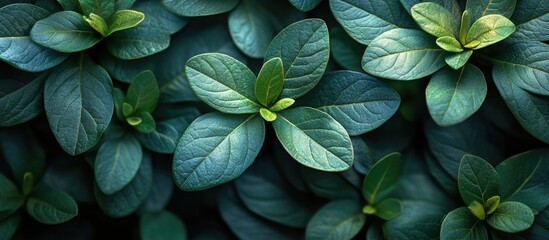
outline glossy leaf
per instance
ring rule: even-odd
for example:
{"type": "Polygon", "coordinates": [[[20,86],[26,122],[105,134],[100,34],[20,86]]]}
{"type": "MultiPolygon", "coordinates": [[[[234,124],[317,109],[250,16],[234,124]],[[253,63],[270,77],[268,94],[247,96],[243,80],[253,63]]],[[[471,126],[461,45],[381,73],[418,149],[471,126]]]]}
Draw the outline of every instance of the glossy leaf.
{"type": "Polygon", "coordinates": [[[301,11],[304,12],[310,11],[320,4],[321,0],[289,0],[290,3],[295,7],[301,11]]]}
{"type": "Polygon", "coordinates": [[[239,61],[225,54],[213,53],[208,53],[192,57],[186,64],[186,74],[192,89],[200,99],[213,108],[222,112],[236,114],[251,113],[255,113],[259,111],[260,105],[256,102],[254,94],[255,76],[251,70],[245,65],[239,61]]]}
{"type": "Polygon", "coordinates": [[[263,106],[270,107],[277,99],[283,89],[284,83],[284,70],[281,58],[273,58],[264,63],[258,75],[257,80],[255,84],[255,95],[257,99],[263,106]]]}
{"type": "Polygon", "coordinates": [[[396,111],[400,104],[400,97],[396,91],[378,80],[363,73],[348,71],[337,71],[325,75],[317,87],[307,94],[300,101],[304,105],[316,108],[329,114],[343,126],[351,136],[359,135],[372,130],[378,127],[388,120],[396,111]]]}
{"type": "Polygon", "coordinates": [[[430,34],[436,37],[442,37],[446,36],[451,37],[457,37],[459,29],[454,25],[452,23],[452,15],[448,10],[441,6],[435,3],[429,2],[425,2],[414,5],[411,9],[411,14],[414,19],[421,29],[430,34]]]}
{"type": "Polygon", "coordinates": [[[353,161],[352,145],[349,137],[345,129],[334,119],[329,115],[319,110],[308,107],[300,107],[279,112],[277,118],[273,123],[276,134],[286,151],[299,162],[304,165],[313,168],[326,171],[342,171],[350,167],[353,161]]]}
{"type": "Polygon", "coordinates": [[[133,108],[133,112],[138,113],[144,111],[151,113],[153,113],[157,106],[160,93],[156,79],[154,74],[150,71],[144,71],[137,75],[132,81],[127,91],[126,98],[126,102],[130,104],[133,108]]]}
{"type": "Polygon", "coordinates": [[[102,36],[87,23],[79,13],[68,11],[61,11],[53,14],[35,23],[30,33],[32,40],[44,46],[60,52],[78,52],[90,48],[102,40],[102,36]]]}
{"type": "Polygon", "coordinates": [[[453,53],[446,56],[445,58],[445,62],[452,68],[456,70],[457,70],[463,67],[467,62],[472,55],[473,51],[474,50],[465,50],[465,51],[457,53],[453,53]]]}
{"type": "Polygon", "coordinates": [[[32,28],[36,22],[49,16],[50,13],[46,10],[30,4],[11,4],[0,9],[0,59],[21,70],[33,72],[37,72],[49,69],[59,64],[67,58],[67,54],[62,54],[42,46],[32,41],[29,35],[32,28]]]}
{"type": "Polygon", "coordinates": [[[484,205],[489,198],[499,195],[499,178],[494,168],[482,158],[466,154],[463,157],[460,163],[458,178],[458,183],[459,191],[464,202],[468,206],[470,205],[475,201],[484,205]]]}
{"type": "Polygon", "coordinates": [[[111,33],[115,32],[127,29],[132,28],[144,21],[145,15],[141,12],[136,11],[132,10],[120,10],[122,11],[118,11],[113,15],[111,23],[110,23],[108,35],[113,34],[111,33]]]}
{"type": "Polygon", "coordinates": [[[61,146],[67,153],[74,155],[82,153],[93,147],[98,141],[110,122],[113,112],[114,105],[112,94],[112,82],[107,72],[101,67],[92,62],[87,56],[82,55],[78,58],[73,58],[54,70],[46,81],[44,90],[45,94],[44,99],[45,108],[49,123],[54,135],[61,146]]]}
{"type": "Polygon", "coordinates": [[[191,122],[183,117],[179,117],[181,118],[176,118],[158,122],[154,131],[149,133],[139,134],[136,136],[142,145],[146,148],[152,151],[160,153],[164,153],[169,154],[174,152],[178,141],[191,122]]]}
{"type": "Polygon", "coordinates": [[[376,215],[386,221],[393,219],[399,215],[400,215],[401,211],[401,205],[399,200],[393,198],[389,198],[381,201],[375,206],[376,211],[376,215]]]}
{"type": "Polygon", "coordinates": [[[435,122],[441,126],[453,125],[463,121],[476,112],[481,106],[487,94],[487,88],[486,81],[481,70],[472,64],[467,64],[457,71],[447,67],[435,73],[432,77],[425,91],[427,104],[430,114],[435,122]]]}
{"type": "Polygon", "coordinates": [[[173,174],[177,186],[184,190],[200,190],[209,188],[232,180],[239,176],[252,164],[259,152],[263,144],[265,133],[264,121],[257,115],[248,116],[244,115],[229,115],[213,112],[204,115],[196,119],[187,129],[179,141],[175,153],[173,161],[173,174]]]}
{"type": "Polygon", "coordinates": [[[113,0],[78,0],[80,7],[84,16],[88,16],[92,13],[99,15],[101,18],[106,19],[110,19],[113,14],[114,14],[115,8],[115,1],[113,0]]]}
{"type": "Polygon", "coordinates": [[[549,164],[545,163],[549,160],[549,150],[544,149],[534,150],[519,154],[509,158],[498,165],[496,169],[500,178],[500,188],[502,201],[515,201],[520,202],[539,212],[549,206],[549,192],[547,191],[549,182],[547,174],[545,174],[549,168],[549,164]]]}
{"type": "Polygon", "coordinates": [[[222,13],[227,12],[231,10],[238,4],[239,0],[227,0],[223,1],[211,0],[162,0],[162,2],[166,8],[175,13],[179,15],[184,16],[192,17],[213,15],[222,13]]]}
{"type": "Polygon", "coordinates": [[[315,87],[324,73],[328,62],[330,49],[328,28],[322,19],[307,19],[301,21],[295,22],[284,29],[273,39],[266,52],[265,61],[277,57],[282,59],[284,70],[284,88],[280,96],[282,98],[292,98],[294,99],[303,95],[315,87]]]}
{"type": "Polygon", "coordinates": [[[147,212],[141,216],[140,225],[140,233],[141,239],[163,239],[168,240],[183,239],[187,239],[187,233],[184,225],[182,221],[179,217],[174,214],[167,211],[162,211],[158,212],[147,212]]]}
{"type": "Polygon", "coordinates": [[[401,170],[400,155],[399,153],[393,153],[386,156],[375,164],[373,166],[364,179],[362,187],[362,192],[364,197],[368,203],[374,205],[381,201],[385,199],[396,189],[400,175],[401,170]]]}
{"type": "Polygon", "coordinates": [[[45,166],[46,154],[45,149],[43,148],[38,140],[37,136],[31,129],[23,125],[9,128],[3,128],[0,132],[0,151],[5,162],[7,162],[15,178],[17,185],[22,186],[24,181],[23,180],[25,173],[31,173],[36,180],[40,180],[43,174],[45,166]]]}
{"type": "Polygon", "coordinates": [[[447,214],[442,223],[440,234],[440,239],[443,240],[458,239],[469,240],[473,240],[488,239],[488,234],[487,230],[483,224],[483,222],[478,219],[473,215],[470,212],[466,207],[461,207],[454,210],[447,214]]]}
{"type": "Polygon", "coordinates": [[[37,186],[27,200],[26,209],[30,216],[39,222],[45,224],[58,224],[66,222],[75,217],[78,213],[78,206],[72,197],[66,193],[52,188],[46,185],[42,184],[37,186]]]}
{"type": "Polygon", "coordinates": [[[473,23],[467,34],[466,43],[470,43],[474,41],[478,41],[480,43],[476,46],[472,49],[479,49],[491,45],[500,41],[506,38],[512,34],[515,30],[515,25],[508,19],[500,15],[487,15],[480,18],[473,23]]]}
{"type": "Polygon", "coordinates": [[[365,224],[366,218],[364,214],[360,210],[360,206],[355,201],[349,200],[340,200],[336,201],[333,201],[325,205],[316,212],[307,225],[305,232],[305,239],[351,239],[356,236],[365,224]]]}
{"type": "Polygon", "coordinates": [[[43,110],[43,94],[44,82],[46,78],[46,75],[42,75],[35,79],[30,81],[19,81],[6,79],[1,80],[3,85],[0,91],[0,127],[7,127],[12,126],[29,121],[39,115],[43,110]]]}
{"type": "Polygon", "coordinates": [[[421,78],[429,75],[437,71],[445,65],[444,59],[446,52],[437,46],[434,38],[419,30],[403,29],[395,29],[384,33],[375,38],[367,48],[362,59],[362,67],[366,72],[376,76],[397,80],[412,80],[421,78]]]}
{"type": "Polygon", "coordinates": [[[520,0],[522,1],[517,1],[515,11],[511,18],[512,22],[516,25],[516,32],[510,37],[512,38],[528,40],[547,41],[549,40],[549,28],[547,23],[549,22],[549,5],[547,0],[540,1],[536,0],[520,0]]]}
{"type": "Polygon", "coordinates": [[[499,230],[512,233],[515,232],[519,232],[528,229],[533,224],[534,220],[534,214],[530,208],[526,205],[519,202],[510,201],[501,203],[493,214],[488,217],[487,221],[489,225],[499,230]]]}

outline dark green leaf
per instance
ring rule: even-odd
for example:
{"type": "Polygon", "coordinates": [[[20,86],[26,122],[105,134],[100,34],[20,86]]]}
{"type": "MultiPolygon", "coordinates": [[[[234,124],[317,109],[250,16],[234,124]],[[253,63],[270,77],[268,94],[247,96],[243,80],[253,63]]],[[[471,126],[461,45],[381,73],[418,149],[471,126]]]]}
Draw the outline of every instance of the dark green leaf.
{"type": "Polygon", "coordinates": [[[199,16],[205,16],[218,14],[230,11],[238,4],[239,0],[226,0],[222,1],[212,0],[162,0],[162,2],[166,8],[175,13],[182,16],[194,17],[199,16]]]}
{"type": "Polygon", "coordinates": [[[77,12],[81,11],[80,5],[78,0],[57,0],[58,3],[62,6],[64,10],[69,11],[73,11],[77,12]]]}
{"type": "Polygon", "coordinates": [[[259,111],[260,105],[256,102],[254,94],[255,76],[253,72],[245,65],[239,61],[225,54],[213,53],[208,53],[192,57],[186,64],[186,74],[192,89],[200,99],[213,108],[222,112],[236,114],[251,113],[255,113],[259,111]]]}
{"type": "Polygon", "coordinates": [[[451,24],[454,25],[459,25],[459,18],[461,15],[461,10],[458,1],[452,0],[427,0],[429,1],[423,0],[400,0],[400,2],[406,11],[411,14],[411,8],[415,5],[424,2],[432,2],[437,4],[443,7],[451,13],[452,13],[453,20],[457,22],[457,24],[451,24]]]}
{"type": "Polygon", "coordinates": [[[143,205],[142,209],[146,211],[157,212],[164,210],[167,206],[171,199],[174,191],[175,186],[173,180],[171,172],[171,167],[167,161],[166,164],[156,162],[153,171],[153,185],[150,193],[148,197],[143,205]],[[170,166],[170,167],[165,167],[162,165],[170,166]]]}
{"type": "Polygon", "coordinates": [[[43,92],[44,82],[47,76],[48,75],[42,75],[37,78],[29,81],[2,80],[2,89],[0,89],[0,127],[7,127],[12,126],[26,122],[38,116],[43,110],[43,92]]]}
{"type": "Polygon", "coordinates": [[[22,214],[14,214],[8,218],[0,221],[0,239],[5,240],[13,239],[12,238],[20,224],[22,216],[22,214]]]}
{"type": "Polygon", "coordinates": [[[18,188],[6,177],[0,173],[0,223],[10,216],[22,206],[25,202],[24,196],[20,193],[18,188]]]}
{"type": "Polygon", "coordinates": [[[355,201],[349,200],[340,200],[336,201],[333,201],[325,205],[315,213],[315,214],[308,223],[306,228],[305,239],[351,239],[356,236],[365,224],[366,216],[361,212],[360,207],[355,201]]]}
{"type": "Polygon", "coordinates": [[[389,198],[379,202],[379,203],[375,205],[376,215],[377,216],[387,221],[393,219],[399,215],[400,215],[401,211],[401,205],[399,199],[389,198]]]}
{"type": "Polygon", "coordinates": [[[67,156],[53,158],[53,161],[49,162],[42,181],[54,188],[61,190],[69,194],[79,203],[84,203],[88,204],[96,202],[93,195],[93,176],[88,164],[83,161],[85,159],[74,159],[67,156]]]}
{"type": "Polygon", "coordinates": [[[285,148],[297,161],[306,166],[325,171],[342,171],[350,167],[353,161],[352,145],[349,137],[345,129],[334,119],[329,115],[319,110],[308,107],[298,107],[300,108],[289,109],[278,113],[277,119],[273,124],[277,137],[285,148]]]}
{"type": "Polygon", "coordinates": [[[436,45],[436,39],[419,30],[403,29],[395,29],[384,33],[375,38],[367,48],[362,59],[362,66],[365,71],[376,76],[397,80],[412,80],[421,78],[429,75],[437,71],[445,65],[444,58],[447,53],[436,45]]]}
{"type": "Polygon", "coordinates": [[[547,236],[549,236],[549,230],[547,227],[549,223],[549,209],[545,209],[545,210],[536,215],[536,217],[533,225],[526,233],[526,239],[542,239],[547,236]]]}
{"type": "Polygon", "coordinates": [[[30,216],[39,222],[45,224],[58,224],[66,222],[75,217],[78,213],[78,206],[71,196],[64,192],[50,187],[44,184],[39,184],[34,190],[27,200],[26,209],[30,216]]]}
{"type": "Polygon", "coordinates": [[[460,163],[458,177],[458,183],[459,191],[466,206],[472,205],[473,201],[480,203],[484,206],[487,200],[492,197],[499,195],[499,178],[497,173],[491,165],[482,158],[473,155],[465,154],[460,163]]]}
{"type": "Polygon", "coordinates": [[[160,95],[158,85],[154,74],[150,71],[144,71],[137,75],[132,81],[127,91],[126,98],[126,102],[132,105],[134,112],[138,113],[144,111],[151,113],[155,111],[158,101],[160,95]]]}
{"type": "Polygon", "coordinates": [[[458,30],[458,25],[454,24],[451,13],[446,9],[440,5],[430,2],[425,2],[414,5],[411,9],[411,14],[418,26],[426,32],[436,37],[442,37],[446,36],[451,37],[457,37],[459,29],[458,30]]]}
{"type": "Polygon", "coordinates": [[[443,217],[448,210],[439,205],[423,201],[411,201],[401,201],[402,211],[400,215],[384,224],[384,228],[391,239],[407,240],[428,239],[438,239],[440,234],[440,228],[443,217]]]}
{"type": "MultiPolygon", "coordinates": [[[[115,7],[115,11],[131,8],[134,3],[137,0],[114,0],[115,7]]],[[[142,2],[144,1],[139,1],[142,2]]]]}
{"type": "Polygon", "coordinates": [[[457,53],[452,53],[446,56],[445,58],[445,62],[451,67],[456,70],[463,67],[467,62],[472,55],[473,51],[471,50],[465,50],[465,51],[457,53]]]}
{"type": "Polygon", "coordinates": [[[350,35],[355,40],[365,45],[369,45],[373,39],[383,33],[393,29],[402,28],[414,28],[414,24],[412,19],[406,12],[398,0],[380,1],[343,0],[330,0],[330,7],[336,19],[350,35]]]}
{"type": "Polygon", "coordinates": [[[311,11],[313,9],[319,4],[320,4],[321,0],[289,0],[289,1],[292,5],[298,9],[303,12],[311,11]]]}
{"type": "Polygon", "coordinates": [[[343,179],[339,173],[336,173],[321,171],[309,168],[302,167],[301,169],[302,175],[306,183],[309,190],[317,196],[320,197],[334,200],[339,199],[350,199],[358,202],[361,198],[357,190],[350,184],[343,179]]]}
{"type": "Polygon", "coordinates": [[[143,157],[141,146],[135,137],[129,134],[117,139],[108,140],[102,144],[97,153],[95,160],[94,170],[96,182],[99,188],[104,194],[109,195],[119,191],[131,182],[137,173],[141,164],[143,157]]]}
{"type": "Polygon", "coordinates": [[[471,47],[474,49],[479,49],[491,45],[500,41],[506,38],[512,34],[515,30],[515,25],[508,19],[500,15],[491,14],[493,15],[487,15],[480,18],[472,24],[467,34],[465,46],[473,42],[478,41],[478,45],[471,47]]]}
{"type": "Polygon", "coordinates": [[[485,227],[482,222],[473,215],[470,212],[466,207],[461,207],[454,210],[447,214],[442,223],[440,233],[440,237],[442,240],[451,239],[474,240],[479,240],[488,239],[488,233],[485,227]]]}
{"type": "Polygon", "coordinates": [[[362,55],[366,47],[357,42],[348,35],[343,28],[339,27],[335,27],[330,29],[330,47],[332,56],[337,64],[341,65],[343,68],[348,69],[354,71],[362,71],[361,63],[362,55]]]}
{"type": "Polygon", "coordinates": [[[90,16],[91,12],[98,15],[104,19],[109,20],[114,13],[115,9],[115,1],[113,0],[78,0],[81,9],[84,16],[90,16]]]}
{"type": "Polygon", "coordinates": [[[125,103],[124,105],[125,96],[124,92],[120,89],[115,87],[113,90],[113,97],[115,109],[114,115],[115,114],[119,120],[123,121],[125,119],[124,108],[123,110],[125,103]]]}
{"type": "Polygon", "coordinates": [[[281,58],[276,57],[271,59],[264,63],[257,77],[257,80],[255,84],[255,95],[257,99],[263,106],[270,107],[277,99],[283,89],[284,83],[284,70],[281,58]]]}
{"type": "Polygon", "coordinates": [[[15,67],[24,71],[37,72],[49,69],[59,64],[66,59],[68,55],[57,52],[39,45],[32,41],[29,35],[32,28],[36,22],[49,16],[49,12],[37,6],[29,4],[11,4],[0,9],[0,60],[5,61],[15,67]]]}
{"type": "Polygon", "coordinates": [[[549,41],[549,25],[547,24],[549,21],[549,2],[546,0],[538,1],[540,0],[521,0],[516,2],[516,7],[511,19],[516,26],[516,32],[510,38],[518,38],[526,40],[549,41]]]}
{"type": "Polygon", "coordinates": [[[376,163],[368,173],[364,179],[362,187],[362,194],[369,204],[375,205],[382,200],[386,199],[397,187],[400,176],[401,168],[400,157],[401,157],[400,153],[391,153],[376,163]]]}
{"type": "Polygon", "coordinates": [[[306,19],[292,24],[285,28],[273,39],[266,53],[265,61],[278,56],[282,59],[285,73],[284,78],[284,88],[280,96],[282,98],[292,98],[294,99],[303,95],[315,87],[324,73],[328,62],[330,49],[328,28],[322,19],[306,19]]]}
{"type": "Polygon", "coordinates": [[[264,121],[256,114],[251,116],[241,115],[229,115],[213,112],[204,115],[196,119],[187,129],[179,141],[175,153],[173,163],[173,174],[177,186],[184,190],[199,190],[209,188],[232,180],[239,176],[252,164],[259,152],[263,144],[265,133],[264,121]]]}
{"type": "Polygon", "coordinates": [[[98,141],[110,122],[113,112],[114,104],[112,94],[112,82],[107,72],[100,66],[95,64],[85,54],[68,61],[54,70],[46,81],[45,88],[44,104],[49,123],[54,135],[61,146],[67,153],[74,155],[82,153],[93,147],[98,141]]]}
{"type": "Polygon", "coordinates": [[[141,216],[140,225],[140,235],[141,239],[148,240],[182,240],[187,239],[187,233],[184,225],[182,221],[179,217],[174,214],[167,211],[161,211],[159,212],[147,212],[141,216]]]}
{"type": "Polygon", "coordinates": [[[43,174],[45,166],[46,153],[38,140],[37,136],[31,129],[24,125],[7,128],[2,128],[0,131],[0,148],[3,157],[10,167],[18,185],[22,187],[24,174],[28,172],[32,173],[32,174],[36,180],[40,180],[43,174]]]}
{"type": "Polygon", "coordinates": [[[319,109],[329,114],[343,126],[351,136],[359,135],[372,130],[378,127],[388,120],[398,109],[400,102],[400,97],[396,91],[378,80],[363,73],[348,71],[337,71],[325,75],[315,89],[308,93],[302,100],[302,104],[319,109]]]}
{"type": "Polygon", "coordinates": [[[470,16],[471,22],[475,22],[475,21],[483,16],[494,14],[498,14],[508,18],[513,14],[517,0],[483,0],[479,1],[475,1],[467,2],[466,5],[465,10],[467,10],[470,16]]]}
{"type": "Polygon", "coordinates": [[[520,202],[539,212],[549,206],[549,181],[549,176],[546,174],[549,170],[549,150],[545,149],[540,149],[519,154],[509,158],[501,163],[495,168],[499,176],[501,195],[502,201],[515,201],[520,202]]]}
{"type": "Polygon", "coordinates": [[[447,126],[456,124],[463,121],[475,113],[481,106],[487,94],[487,87],[482,70],[471,64],[467,64],[457,71],[447,67],[435,73],[432,77],[426,89],[426,100],[429,112],[435,122],[441,126],[447,126]]]}
{"type": "Polygon", "coordinates": [[[115,32],[123,30],[132,28],[136,26],[142,22],[144,20],[145,16],[142,12],[140,12],[132,10],[120,10],[115,13],[112,18],[107,35],[109,35],[115,32]]]}
{"type": "Polygon", "coordinates": [[[63,11],[52,14],[48,17],[38,21],[34,25],[30,33],[32,40],[44,46],[60,52],[78,52],[90,48],[102,40],[102,36],[89,25],[79,13],[70,11],[63,11]]]}
{"type": "Polygon", "coordinates": [[[144,12],[147,18],[156,18],[162,25],[162,26],[166,27],[170,34],[174,34],[183,28],[188,23],[188,19],[183,17],[178,16],[169,10],[163,5],[161,1],[155,0],[140,0],[134,5],[133,9],[144,12]]]}
{"type": "Polygon", "coordinates": [[[181,118],[176,118],[158,122],[154,131],[149,133],[139,134],[137,136],[138,139],[144,147],[152,151],[160,153],[165,153],[167,154],[174,153],[178,141],[191,122],[184,117],[179,117],[181,118]]]}
{"type": "Polygon", "coordinates": [[[263,58],[271,41],[276,34],[276,30],[277,30],[272,22],[272,12],[266,8],[265,3],[253,0],[242,0],[240,4],[230,13],[228,20],[228,24],[232,39],[239,49],[247,55],[254,58],[263,58]]]}
{"type": "Polygon", "coordinates": [[[534,214],[530,208],[526,205],[519,202],[510,201],[501,203],[493,214],[488,217],[487,221],[489,225],[497,229],[502,231],[511,233],[518,232],[528,229],[533,224],[534,220],[534,214]]]}
{"type": "Polygon", "coordinates": [[[142,133],[150,133],[154,131],[156,127],[156,123],[153,117],[149,112],[143,111],[136,115],[134,115],[142,121],[138,124],[133,127],[139,132],[142,133]]]}

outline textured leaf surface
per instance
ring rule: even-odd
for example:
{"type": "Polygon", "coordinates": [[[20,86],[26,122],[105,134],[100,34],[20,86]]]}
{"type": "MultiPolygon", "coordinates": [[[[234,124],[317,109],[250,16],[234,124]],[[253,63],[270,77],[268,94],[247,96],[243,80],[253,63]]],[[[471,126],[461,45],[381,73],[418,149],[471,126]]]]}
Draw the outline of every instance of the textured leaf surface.
{"type": "Polygon", "coordinates": [[[549,40],[549,0],[521,0],[516,2],[516,7],[514,13],[511,18],[512,22],[516,25],[516,32],[510,37],[514,38],[518,38],[530,40],[547,41],[549,40]]]}
{"type": "Polygon", "coordinates": [[[136,136],[142,145],[146,148],[152,151],[160,153],[164,153],[169,154],[174,153],[178,141],[191,122],[184,117],[179,117],[181,118],[176,118],[158,122],[154,131],[150,133],[140,134],[136,136]]]}
{"type": "Polygon", "coordinates": [[[27,201],[26,208],[29,215],[39,222],[45,224],[59,224],[68,221],[73,218],[78,214],[78,206],[72,197],[66,193],[52,188],[42,184],[37,186],[27,201]]]}
{"type": "Polygon", "coordinates": [[[258,75],[257,80],[255,84],[255,95],[257,99],[263,106],[270,107],[276,100],[283,89],[284,83],[284,71],[281,58],[272,58],[263,65],[258,75]]]}
{"type": "Polygon", "coordinates": [[[316,212],[307,225],[305,232],[305,239],[352,239],[361,230],[365,223],[367,217],[360,211],[360,207],[355,201],[349,200],[339,200],[337,201],[333,201],[325,205],[316,212]]]}
{"type": "Polygon", "coordinates": [[[298,9],[303,12],[305,12],[309,11],[313,9],[320,4],[321,0],[289,0],[289,1],[292,5],[298,9]]]}
{"type": "Polygon", "coordinates": [[[391,236],[391,239],[412,240],[419,239],[438,239],[440,236],[440,228],[443,217],[449,211],[440,205],[424,201],[416,201],[406,200],[401,202],[401,206],[402,212],[399,216],[384,224],[384,229],[386,229],[388,236],[391,236]]]}
{"type": "Polygon", "coordinates": [[[499,195],[499,178],[497,173],[491,165],[482,158],[471,155],[464,155],[460,163],[458,178],[458,187],[462,198],[466,206],[470,206],[475,201],[482,204],[484,206],[487,200],[491,197],[499,195]]]}
{"type": "Polygon", "coordinates": [[[242,0],[238,6],[229,14],[228,24],[232,39],[239,49],[243,51],[247,55],[254,58],[263,58],[271,41],[276,34],[276,29],[272,21],[273,16],[269,9],[266,8],[262,2],[251,0],[242,0]]]}
{"type": "Polygon", "coordinates": [[[140,235],[142,239],[163,239],[167,240],[186,239],[187,237],[187,233],[184,225],[181,219],[176,215],[167,211],[161,211],[159,212],[147,212],[141,216],[140,225],[140,235]]]}
{"type": "Polygon", "coordinates": [[[401,164],[400,159],[401,155],[398,153],[393,153],[386,156],[375,164],[373,166],[364,179],[362,186],[362,194],[369,204],[375,204],[388,197],[397,187],[400,176],[401,168],[401,164]]]}
{"type": "Polygon", "coordinates": [[[213,15],[230,11],[232,9],[238,4],[239,0],[226,0],[222,1],[212,0],[162,0],[162,2],[166,8],[175,13],[179,15],[184,16],[192,17],[213,15]]]}
{"type": "Polygon", "coordinates": [[[159,90],[158,85],[156,79],[154,75],[151,71],[144,71],[137,75],[132,81],[127,91],[126,98],[127,103],[131,104],[135,113],[138,113],[143,111],[151,113],[156,109],[159,97],[159,90]]]}
{"type": "Polygon", "coordinates": [[[472,49],[479,49],[491,45],[500,41],[506,38],[512,34],[515,30],[515,25],[508,19],[500,15],[487,15],[480,18],[474,22],[467,33],[466,44],[470,43],[477,40],[480,43],[472,49]]]}
{"type": "Polygon", "coordinates": [[[513,0],[480,0],[482,1],[471,2],[467,2],[465,8],[469,13],[470,18],[472,23],[483,16],[494,14],[498,14],[503,16],[507,18],[511,17],[515,9],[515,5],[521,1],[513,0]]]}
{"type": "Polygon", "coordinates": [[[77,0],[80,6],[83,15],[88,16],[92,13],[96,14],[100,16],[104,19],[110,19],[113,14],[115,10],[115,1],[113,0],[77,0]]]}
{"type": "Polygon", "coordinates": [[[366,47],[357,42],[348,35],[343,28],[339,27],[330,28],[330,47],[332,56],[337,64],[341,66],[346,69],[354,71],[362,71],[361,62],[362,56],[366,47]]]}
{"type": "Polygon", "coordinates": [[[519,232],[528,229],[533,224],[534,220],[534,214],[530,208],[526,205],[519,202],[509,201],[501,203],[493,214],[488,217],[487,221],[489,225],[499,230],[506,232],[519,232]]]}
{"type": "Polygon", "coordinates": [[[43,110],[43,94],[44,82],[47,76],[43,75],[31,81],[2,80],[3,87],[0,90],[0,127],[8,127],[29,121],[39,115],[43,110]]]}
{"type": "Polygon", "coordinates": [[[456,239],[469,240],[473,240],[488,239],[488,233],[486,228],[483,224],[483,222],[478,219],[473,215],[470,212],[466,207],[461,207],[450,212],[443,220],[440,232],[440,239],[445,240],[456,239]]]}
{"type": "Polygon", "coordinates": [[[436,37],[442,37],[446,36],[453,37],[458,37],[459,26],[454,24],[453,17],[450,12],[442,6],[435,3],[429,2],[425,2],[414,5],[411,10],[411,14],[414,19],[421,29],[430,34],[436,37]]]}

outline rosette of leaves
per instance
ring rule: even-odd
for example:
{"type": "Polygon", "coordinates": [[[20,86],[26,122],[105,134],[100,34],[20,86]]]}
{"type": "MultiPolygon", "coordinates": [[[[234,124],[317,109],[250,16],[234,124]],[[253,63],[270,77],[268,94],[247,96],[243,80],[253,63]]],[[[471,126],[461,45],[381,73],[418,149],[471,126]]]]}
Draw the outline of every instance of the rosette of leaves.
{"type": "Polygon", "coordinates": [[[336,89],[329,86],[321,87],[322,91],[333,91],[338,98],[330,98],[324,94],[322,98],[303,102],[308,103],[317,108],[303,106],[291,108],[297,98],[312,90],[319,82],[325,70],[329,56],[328,29],[321,19],[309,19],[294,23],[283,30],[272,41],[267,52],[266,60],[257,77],[249,68],[239,61],[226,55],[214,53],[202,54],[189,59],[186,65],[186,74],[192,89],[198,98],[219,112],[209,113],[198,118],[187,129],[180,140],[174,158],[174,178],[180,188],[186,190],[198,190],[212,187],[236,178],[251,165],[262,146],[265,135],[264,120],[272,123],[277,136],[284,147],[298,162],[310,167],[327,171],[341,171],[350,167],[353,159],[352,147],[348,132],[359,134],[376,127],[387,119],[395,112],[400,100],[396,92],[374,79],[357,73],[341,73],[340,78],[342,82],[336,89]],[[375,86],[370,95],[364,94],[364,90],[375,86]],[[362,95],[361,99],[354,99],[358,95],[362,95]],[[365,123],[364,127],[356,123],[365,123]]]}
{"type": "Polygon", "coordinates": [[[487,90],[486,77],[480,69],[473,64],[485,64],[486,60],[492,63],[492,77],[500,93],[519,122],[532,135],[545,142],[549,142],[547,131],[541,130],[549,127],[546,109],[548,92],[545,84],[549,77],[547,59],[548,46],[543,41],[549,40],[549,29],[546,25],[549,2],[508,0],[504,1],[468,1],[463,12],[457,1],[436,1],[396,0],[386,1],[382,4],[375,0],[364,1],[348,0],[330,0],[330,6],[336,18],[353,39],[368,46],[362,58],[362,67],[366,72],[376,76],[396,80],[414,80],[432,75],[426,90],[427,106],[432,117],[437,124],[444,126],[454,125],[463,121],[475,113],[483,103],[487,90]]]}
{"type": "MultiPolygon", "coordinates": [[[[467,154],[462,157],[459,168],[458,183],[459,192],[466,206],[458,208],[447,214],[442,223],[440,234],[441,239],[489,239],[490,234],[495,238],[500,235],[511,237],[516,233],[529,229],[534,224],[535,216],[549,205],[548,191],[549,187],[546,174],[549,157],[549,151],[545,149],[538,149],[513,156],[501,162],[495,169],[490,163],[479,157],[467,154]]],[[[535,231],[526,234],[536,234],[535,231]]]]}
{"type": "Polygon", "coordinates": [[[64,223],[74,218],[78,213],[78,207],[74,199],[64,191],[51,187],[42,180],[45,168],[45,162],[46,154],[32,131],[24,125],[16,127],[5,128],[0,131],[0,150],[4,159],[6,160],[15,178],[15,183],[0,172],[0,239],[10,239],[22,222],[24,211],[35,220],[43,224],[51,225],[64,223]]]}

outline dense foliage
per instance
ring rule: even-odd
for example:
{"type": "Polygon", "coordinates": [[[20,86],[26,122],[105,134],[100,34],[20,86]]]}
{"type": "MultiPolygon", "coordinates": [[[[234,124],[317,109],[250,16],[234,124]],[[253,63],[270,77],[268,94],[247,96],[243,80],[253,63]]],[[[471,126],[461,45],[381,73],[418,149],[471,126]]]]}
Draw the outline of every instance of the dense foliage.
{"type": "Polygon", "coordinates": [[[0,0],[0,239],[94,239],[118,237],[129,239],[549,239],[549,0],[297,0],[279,1],[257,0],[0,0]]]}

